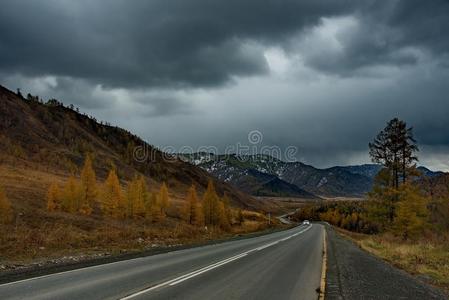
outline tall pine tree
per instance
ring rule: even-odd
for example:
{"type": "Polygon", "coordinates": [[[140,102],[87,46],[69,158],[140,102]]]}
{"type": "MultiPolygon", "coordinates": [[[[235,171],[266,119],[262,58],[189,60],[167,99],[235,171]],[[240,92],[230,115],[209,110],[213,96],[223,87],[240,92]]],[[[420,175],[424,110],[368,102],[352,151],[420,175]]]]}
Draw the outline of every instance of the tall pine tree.
{"type": "Polygon", "coordinates": [[[391,186],[397,190],[401,182],[405,182],[410,173],[414,173],[415,163],[418,160],[415,154],[419,150],[416,144],[416,141],[413,136],[413,129],[407,127],[407,125],[404,121],[394,118],[388,122],[387,126],[378,134],[372,143],[369,143],[370,153],[373,162],[381,164],[391,172],[391,186]]]}

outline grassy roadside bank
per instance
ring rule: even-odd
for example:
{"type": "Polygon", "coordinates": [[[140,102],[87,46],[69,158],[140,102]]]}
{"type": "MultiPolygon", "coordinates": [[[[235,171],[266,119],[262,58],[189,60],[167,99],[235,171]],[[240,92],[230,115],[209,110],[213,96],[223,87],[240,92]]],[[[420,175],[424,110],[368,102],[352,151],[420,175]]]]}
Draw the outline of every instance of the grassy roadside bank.
{"type": "Polygon", "coordinates": [[[441,288],[447,293],[449,293],[449,243],[438,240],[420,240],[412,242],[410,241],[405,242],[389,234],[375,235],[369,235],[352,232],[334,227],[337,232],[344,237],[356,243],[362,249],[385,260],[395,266],[407,272],[416,276],[427,283],[434,285],[441,288]]]}
{"type": "Polygon", "coordinates": [[[232,241],[260,236],[292,228],[292,225],[279,225],[271,227],[266,227],[257,231],[247,232],[232,233],[206,237],[202,239],[184,241],[182,244],[179,240],[177,244],[161,245],[149,248],[140,247],[142,248],[127,249],[122,252],[93,252],[89,251],[83,254],[73,254],[70,256],[58,256],[54,254],[52,259],[42,258],[24,263],[18,264],[16,268],[8,268],[0,269],[0,284],[54,273],[119,261],[124,260],[154,255],[179,250],[232,241]]]}

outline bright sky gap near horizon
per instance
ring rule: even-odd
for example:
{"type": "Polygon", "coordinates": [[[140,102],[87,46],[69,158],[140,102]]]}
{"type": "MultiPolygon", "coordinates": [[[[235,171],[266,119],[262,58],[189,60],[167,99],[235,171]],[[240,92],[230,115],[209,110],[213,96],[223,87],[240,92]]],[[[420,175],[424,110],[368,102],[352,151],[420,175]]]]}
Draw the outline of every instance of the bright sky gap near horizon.
{"type": "Polygon", "coordinates": [[[18,88],[45,98],[58,98],[66,104],[72,103],[83,111],[135,133],[156,146],[188,147],[215,146],[221,149],[237,143],[246,143],[248,132],[257,130],[263,133],[263,144],[298,148],[298,160],[320,167],[365,163],[369,163],[368,144],[389,119],[397,116],[413,126],[420,149],[420,164],[435,170],[449,171],[449,39],[446,32],[449,27],[449,1],[442,0],[428,1],[408,0],[380,1],[356,0],[339,1],[311,0],[231,0],[227,1],[201,0],[107,1],[91,1],[45,0],[39,1],[7,0],[2,2],[0,13],[0,83],[13,90],[18,88]]]}

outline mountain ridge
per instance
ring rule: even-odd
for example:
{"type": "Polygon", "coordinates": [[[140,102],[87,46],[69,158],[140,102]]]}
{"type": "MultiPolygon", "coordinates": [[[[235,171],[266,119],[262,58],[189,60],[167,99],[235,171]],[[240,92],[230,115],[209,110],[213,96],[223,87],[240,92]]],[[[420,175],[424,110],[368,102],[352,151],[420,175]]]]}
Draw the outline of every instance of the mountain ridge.
{"type": "MultiPolygon", "coordinates": [[[[322,169],[296,161],[294,162],[286,162],[268,155],[257,154],[255,155],[219,154],[200,152],[201,153],[181,154],[177,154],[181,159],[196,165],[202,168],[217,177],[233,184],[240,189],[252,192],[245,184],[245,180],[240,180],[241,177],[247,176],[249,170],[254,170],[258,172],[276,176],[281,180],[289,184],[294,185],[304,191],[319,197],[363,197],[371,188],[375,177],[382,167],[376,164],[367,164],[343,166],[336,166],[322,169]]],[[[421,166],[417,168],[426,176],[435,176],[444,172],[435,172],[421,166]]]]}

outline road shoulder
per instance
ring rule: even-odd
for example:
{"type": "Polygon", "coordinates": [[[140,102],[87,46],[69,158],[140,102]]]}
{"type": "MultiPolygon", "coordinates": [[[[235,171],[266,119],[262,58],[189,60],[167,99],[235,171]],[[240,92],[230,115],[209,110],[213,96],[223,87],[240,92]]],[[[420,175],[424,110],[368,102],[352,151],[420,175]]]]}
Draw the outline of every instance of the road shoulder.
{"type": "Polygon", "coordinates": [[[441,291],[427,285],[405,272],[394,267],[382,260],[364,251],[352,242],[342,237],[330,226],[326,226],[327,236],[327,247],[328,257],[326,291],[326,295],[325,299],[415,299],[419,300],[426,299],[448,299],[441,291]]]}

